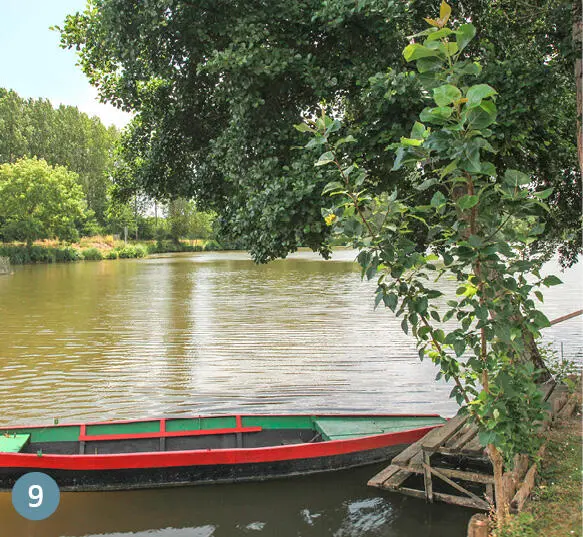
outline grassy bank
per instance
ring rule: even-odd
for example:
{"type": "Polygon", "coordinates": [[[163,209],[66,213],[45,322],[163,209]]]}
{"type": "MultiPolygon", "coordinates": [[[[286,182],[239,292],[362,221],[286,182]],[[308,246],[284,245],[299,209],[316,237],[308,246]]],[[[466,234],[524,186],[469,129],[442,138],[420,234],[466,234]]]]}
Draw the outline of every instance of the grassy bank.
{"type": "Polygon", "coordinates": [[[151,254],[175,252],[194,252],[218,250],[222,248],[216,241],[203,240],[181,241],[177,243],[173,241],[130,241],[126,243],[115,239],[111,235],[105,236],[84,237],[77,243],[65,246],[55,241],[36,241],[30,249],[23,244],[14,243],[0,245],[0,257],[8,257],[12,265],[46,263],[71,262],[86,260],[90,261],[133,258],[141,258],[151,254]]]}
{"type": "Polygon", "coordinates": [[[532,497],[521,514],[512,518],[508,524],[502,531],[495,533],[495,537],[569,537],[574,536],[579,537],[583,536],[582,523],[582,433],[581,415],[579,414],[555,426],[548,433],[548,444],[541,471],[538,485],[535,489],[532,497]]]}

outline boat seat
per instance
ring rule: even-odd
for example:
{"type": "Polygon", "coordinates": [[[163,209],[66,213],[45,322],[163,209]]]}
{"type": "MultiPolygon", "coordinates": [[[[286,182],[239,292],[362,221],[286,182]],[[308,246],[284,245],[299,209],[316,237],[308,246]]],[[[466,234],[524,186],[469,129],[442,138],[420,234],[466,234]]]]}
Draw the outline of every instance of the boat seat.
{"type": "Polygon", "coordinates": [[[0,453],[17,453],[21,452],[24,448],[30,441],[30,434],[2,434],[0,437],[0,453]]]}
{"type": "Polygon", "coordinates": [[[334,418],[320,418],[313,421],[317,431],[322,434],[323,440],[337,440],[354,438],[371,435],[381,434],[385,431],[376,423],[374,419],[352,420],[333,417],[334,418]]]}

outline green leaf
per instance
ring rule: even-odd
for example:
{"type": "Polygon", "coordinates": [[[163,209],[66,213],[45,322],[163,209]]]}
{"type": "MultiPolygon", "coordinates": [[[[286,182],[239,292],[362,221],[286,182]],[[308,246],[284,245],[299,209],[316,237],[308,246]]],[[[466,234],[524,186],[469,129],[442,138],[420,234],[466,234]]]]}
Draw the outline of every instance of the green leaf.
{"type": "Polygon", "coordinates": [[[449,28],[443,28],[436,31],[432,32],[429,33],[427,37],[427,41],[430,41],[439,40],[452,34],[457,32],[455,32],[449,28]]]}
{"type": "Polygon", "coordinates": [[[338,147],[346,143],[353,143],[357,141],[352,135],[349,135],[341,138],[335,142],[334,147],[338,147]]]}
{"type": "Polygon", "coordinates": [[[430,49],[425,46],[418,44],[410,44],[403,50],[403,55],[406,61],[408,62],[419,59],[429,57],[433,57],[438,56],[438,51],[430,49]]]}
{"type": "Polygon", "coordinates": [[[529,184],[531,182],[531,178],[526,174],[517,170],[507,169],[504,175],[504,181],[508,184],[512,186],[517,186],[529,184]]]}
{"type": "Polygon", "coordinates": [[[461,91],[457,87],[450,84],[446,84],[433,89],[433,96],[434,100],[439,107],[446,106],[460,99],[462,95],[461,91]]]}
{"type": "Polygon", "coordinates": [[[479,201],[479,197],[476,195],[463,195],[458,201],[458,205],[462,210],[466,210],[471,208],[475,206],[479,201]]]}
{"type": "Polygon", "coordinates": [[[402,324],[401,322],[401,327],[404,333],[407,334],[408,334],[408,324],[406,319],[403,319],[402,324]]]}
{"type": "Polygon", "coordinates": [[[539,192],[535,192],[534,195],[535,196],[539,199],[541,200],[546,199],[551,195],[554,189],[553,188],[549,188],[539,192]]]}
{"type": "Polygon", "coordinates": [[[421,123],[416,121],[413,126],[410,137],[414,139],[421,140],[425,139],[429,133],[429,130],[421,123]]]}
{"type": "Polygon", "coordinates": [[[421,121],[427,122],[431,122],[440,124],[444,122],[450,118],[453,112],[452,108],[448,106],[443,107],[434,107],[432,108],[428,107],[422,110],[419,117],[420,117],[421,121]]]}
{"type": "Polygon", "coordinates": [[[468,100],[465,107],[471,108],[479,106],[482,102],[482,100],[490,97],[497,94],[496,90],[490,86],[486,84],[479,84],[470,87],[466,93],[466,97],[468,100]]]}
{"type": "Polygon", "coordinates": [[[473,24],[462,24],[456,32],[456,41],[458,45],[459,50],[462,51],[474,37],[476,33],[476,29],[473,24]]]}
{"type": "Polygon", "coordinates": [[[466,343],[464,339],[459,339],[454,342],[453,347],[455,352],[458,357],[462,356],[466,348],[466,343]]]}
{"type": "Polygon", "coordinates": [[[411,138],[401,137],[400,142],[402,145],[409,146],[420,146],[423,144],[423,140],[411,138]]]}
{"type": "Polygon", "coordinates": [[[496,121],[497,109],[495,104],[491,101],[482,101],[480,105],[476,107],[467,109],[465,107],[463,113],[469,128],[478,130],[480,129],[484,129],[496,121]]]}
{"type": "Polygon", "coordinates": [[[443,60],[438,57],[429,57],[425,58],[422,58],[417,61],[417,68],[419,73],[434,72],[441,70],[443,65],[443,60]]]}
{"type": "Polygon", "coordinates": [[[329,151],[321,155],[318,160],[314,165],[315,166],[321,166],[334,162],[335,158],[333,152],[329,151]]]}
{"type": "Polygon", "coordinates": [[[397,306],[398,302],[398,296],[394,293],[388,293],[383,297],[384,305],[388,307],[394,312],[397,306]]]}
{"type": "Polygon", "coordinates": [[[479,434],[479,439],[480,445],[485,446],[496,442],[497,436],[495,432],[493,431],[480,431],[479,434]]]}
{"type": "Polygon", "coordinates": [[[437,191],[433,196],[431,200],[430,205],[435,208],[438,208],[442,206],[447,202],[447,198],[439,191],[437,191]]]}
{"type": "Polygon", "coordinates": [[[563,282],[558,277],[554,275],[551,275],[544,278],[542,283],[546,286],[548,287],[562,284],[563,282]]]}
{"type": "Polygon", "coordinates": [[[315,132],[315,130],[305,123],[302,123],[294,125],[294,128],[301,132],[315,132]]]}
{"type": "Polygon", "coordinates": [[[544,302],[544,298],[542,293],[541,292],[537,290],[538,291],[534,291],[535,296],[536,296],[541,303],[544,302]]]}
{"type": "Polygon", "coordinates": [[[332,182],[327,183],[322,192],[323,195],[333,191],[343,190],[347,187],[344,184],[338,181],[332,181],[332,182]]]}

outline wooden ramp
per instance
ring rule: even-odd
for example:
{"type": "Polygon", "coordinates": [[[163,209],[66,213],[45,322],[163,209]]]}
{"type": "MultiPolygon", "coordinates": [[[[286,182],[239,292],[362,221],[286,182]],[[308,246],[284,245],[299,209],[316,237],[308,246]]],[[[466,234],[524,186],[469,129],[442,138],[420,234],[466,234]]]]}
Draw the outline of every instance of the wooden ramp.
{"type": "MultiPolygon", "coordinates": [[[[488,511],[494,502],[494,480],[489,459],[479,441],[477,426],[468,422],[468,417],[464,415],[457,415],[441,427],[433,429],[424,437],[407,448],[393,459],[391,465],[386,468],[369,480],[368,485],[381,489],[394,491],[418,498],[423,498],[430,502],[437,500],[457,505],[488,511]],[[446,484],[448,490],[454,489],[458,494],[434,491],[434,479],[446,484]],[[415,475],[424,477],[422,488],[408,485],[407,481],[415,475]],[[447,463],[451,461],[465,461],[464,466],[483,469],[479,471],[464,469],[455,464],[447,463]]],[[[557,403],[564,403],[561,389],[554,390],[554,383],[541,387],[555,414],[557,403]]],[[[523,474],[515,476],[518,483],[522,478],[523,474]]]]}
{"type": "Polygon", "coordinates": [[[477,438],[477,428],[467,423],[467,417],[458,415],[439,428],[434,429],[420,440],[407,448],[392,460],[392,464],[371,479],[367,485],[383,489],[396,491],[406,495],[426,499],[431,502],[435,499],[448,503],[485,510],[489,509],[488,500],[479,496],[452,479],[485,485],[488,498],[493,497],[493,476],[487,474],[451,468],[431,466],[431,455],[438,453],[487,460],[477,438]],[[463,495],[456,495],[433,491],[433,478],[438,478],[463,495]],[[413,475],[423,475],[424,490],[407,486],[405,482],[413,475]]]}

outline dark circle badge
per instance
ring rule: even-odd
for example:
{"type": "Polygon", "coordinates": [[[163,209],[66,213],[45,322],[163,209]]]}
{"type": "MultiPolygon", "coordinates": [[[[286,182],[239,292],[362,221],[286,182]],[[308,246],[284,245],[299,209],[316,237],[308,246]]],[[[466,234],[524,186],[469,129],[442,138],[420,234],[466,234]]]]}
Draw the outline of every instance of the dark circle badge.
{"type": "Polygon", "coordinates": [[[16,482],[12,490],[12,502],[15,509],[22,517],[31,520],[44,520],[53,514],[56,510],[60,501],[60,492],[57,484],[54,479],[46,474],[39,472],[31,472],[20,477],[16,482]]]}

